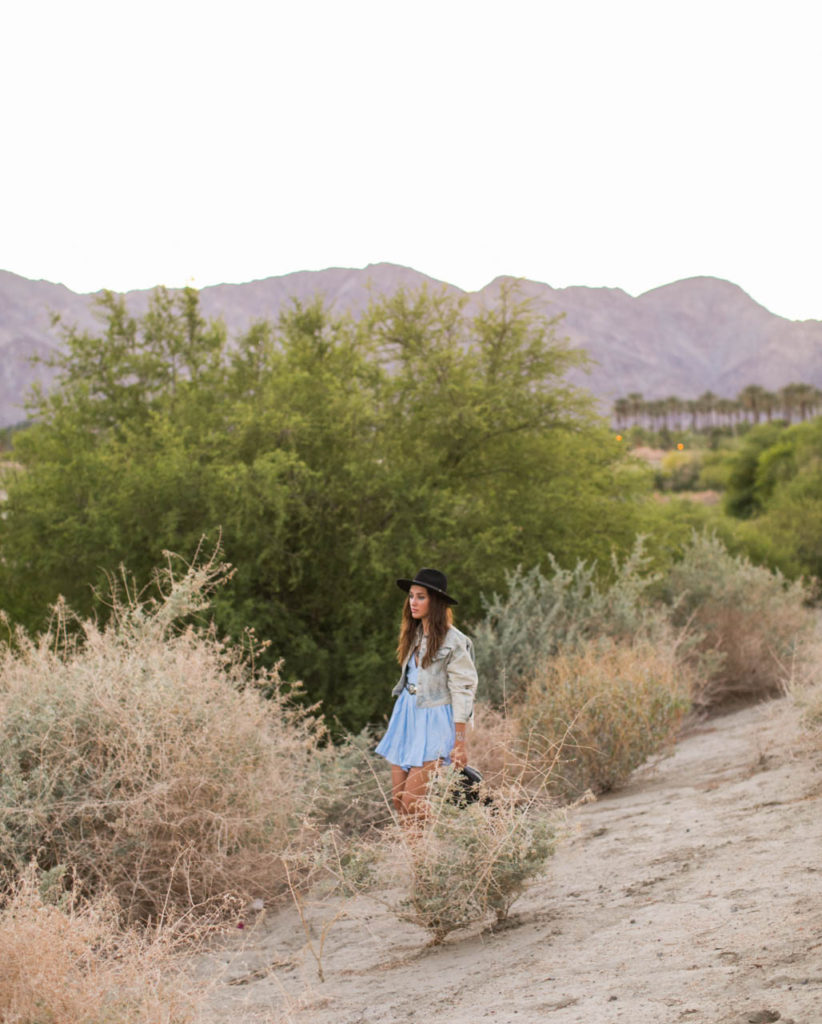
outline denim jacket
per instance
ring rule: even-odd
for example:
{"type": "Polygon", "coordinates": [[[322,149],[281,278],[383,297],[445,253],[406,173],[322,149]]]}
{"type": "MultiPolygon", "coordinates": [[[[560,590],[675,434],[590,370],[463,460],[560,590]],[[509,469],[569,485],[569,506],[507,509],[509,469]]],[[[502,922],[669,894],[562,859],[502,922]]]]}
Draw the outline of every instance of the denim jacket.
{"type": "MultiPolygon", "coordinates": [[[[420,646],[420,666],[417,680],[416,701],[418,707],[431,707],[451,703],[454,721],[466,722],[471,718],[478,681],[474,660],[472,640],[452,625],[448,630],[440,648],[429,666],[423,669],[422,662],[428,640],[423,635],[420,646]]],[[[403,665],[399,681],[391,693],[397,697],[405,687],[408,662],[413,655],[413,649],[403,665]]]]}

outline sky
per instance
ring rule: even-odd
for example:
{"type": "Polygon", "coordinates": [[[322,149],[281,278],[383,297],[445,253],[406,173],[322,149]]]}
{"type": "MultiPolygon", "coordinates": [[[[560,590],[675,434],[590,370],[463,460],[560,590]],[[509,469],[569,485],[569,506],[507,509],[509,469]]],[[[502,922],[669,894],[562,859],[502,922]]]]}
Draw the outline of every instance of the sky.
{"type": "Polygon", "coordinates": [[[501,275],[520,276],[552,284],[619,287],[634,295],[682,278],[709,275],[733,281],[773,312],[792,319],[822,318],[822,3],[796,0],[360,0],[161,0],[28,0],[4,5],[0,18],[0,146],[0,269],[85,291],[240,282],[331,266],[358,267],[384,261],[406,265],[470,291],[501,275]]]}

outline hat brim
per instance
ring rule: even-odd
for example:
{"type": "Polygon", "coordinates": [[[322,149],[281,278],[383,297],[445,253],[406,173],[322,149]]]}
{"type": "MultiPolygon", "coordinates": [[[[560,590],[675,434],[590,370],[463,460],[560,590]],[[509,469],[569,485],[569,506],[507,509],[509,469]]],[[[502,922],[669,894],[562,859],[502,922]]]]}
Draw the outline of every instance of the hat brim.
{"type": "Polygon", "coordinates": [[[423,586],[426,590],[434,592],[440,595],[448,603],[454,605],[458,604],[458,601],[444,591],[418,579],[397,579],[396,582],[398,587],[408,593],[412,585],[423,586]]]}

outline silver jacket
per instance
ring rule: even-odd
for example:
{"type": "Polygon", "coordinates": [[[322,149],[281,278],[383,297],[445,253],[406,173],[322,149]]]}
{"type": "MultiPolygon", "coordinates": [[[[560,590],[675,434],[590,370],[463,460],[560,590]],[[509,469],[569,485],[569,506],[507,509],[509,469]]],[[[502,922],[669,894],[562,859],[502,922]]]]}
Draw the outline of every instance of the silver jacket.
{"type": "MultiPolygon", "coordinates": [[[[452,625],[448,630],[441,646],[431,664],[426,669],[421,665],[428,641],[422,636],[420,647],[420,666],[417,679],[416,706],[423,708],[451,703],[455,722],[466,722],[471,718],[478,681],[474,660],[472,640],[452,625]]],[[[402,672],[399,681],[391,693],[397,697],[405,687],[408,662],[413,655],[413,648],[402,667],[402,672]]]]}

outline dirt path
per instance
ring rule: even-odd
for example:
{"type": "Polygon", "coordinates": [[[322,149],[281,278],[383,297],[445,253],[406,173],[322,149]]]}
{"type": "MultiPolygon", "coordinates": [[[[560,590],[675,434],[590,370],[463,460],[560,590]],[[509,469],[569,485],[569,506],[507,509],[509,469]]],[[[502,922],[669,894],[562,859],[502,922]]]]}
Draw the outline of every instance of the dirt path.
{"type": "MultiPolygon", "coordinates": [[[[442,947],[423,948],[427,936],[368,900],[357,901],[329,928],[323,959],[325,982],[320,983],[296,913],[287,910],[238,935],[234,947],[208,963],[205,974],[222,979],[212,989],[204,1022],[288,1022],[292,1024],[392,1024],[396,1022],[599,1024],[740,1024],[749,1020],[822,1024],[822,757],[800,740],[794,712],[785,701],[720,718],[684,737],[675,754],[654,768],[640,770],[626,789],[573,812],[574,836],[560,846],[547,875],[515,905],[510,926],[501,931],[451,937],[442,947]]],[[[314,908],[312,919],[316,943],[329,908],[314,908]]]]}

